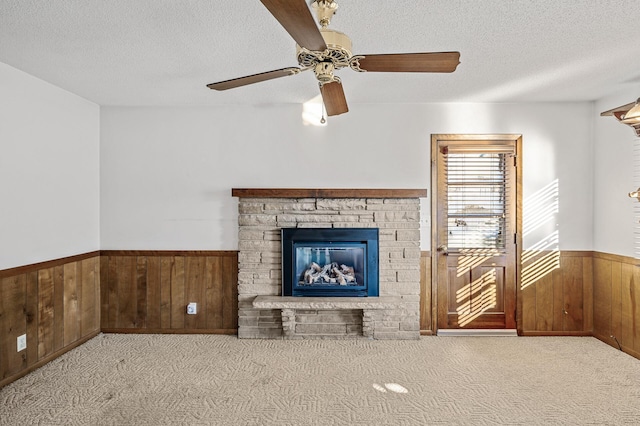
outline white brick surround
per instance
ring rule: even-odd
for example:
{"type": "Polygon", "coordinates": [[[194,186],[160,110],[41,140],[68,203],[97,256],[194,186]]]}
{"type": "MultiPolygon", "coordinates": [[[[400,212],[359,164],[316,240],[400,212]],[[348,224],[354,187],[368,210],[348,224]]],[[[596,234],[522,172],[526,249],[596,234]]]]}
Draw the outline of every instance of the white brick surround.
{"type": "Polygon", "coordinates": [[[238,338],[348,338],[367,337],[377,339],[417,339],[419,335],[420,259],[419,198],[325,198],[276,198],[239,195],[239,244],[238,297],[239,307],[238,338]],[[358,309],[337,309],[330,304],[319,309],[268,309],[253,307],[257,296],[281,296],[281,250],[280,229],[286,227],[360,227],[379,228],[380,297],[391,296],[398,302],[383,309],[366,310],[358,309]],[[287,331],[283,332],[283,317],[286,317],[287,331]]]}

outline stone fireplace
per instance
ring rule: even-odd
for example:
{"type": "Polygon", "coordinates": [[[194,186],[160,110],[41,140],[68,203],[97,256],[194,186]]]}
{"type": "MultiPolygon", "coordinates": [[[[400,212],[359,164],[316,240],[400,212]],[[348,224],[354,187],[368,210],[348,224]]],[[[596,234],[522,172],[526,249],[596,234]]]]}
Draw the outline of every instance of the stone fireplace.
{"type": "MultiPolygon", "coordinates": [[[[420,261],[420,198],[426,196],[426,190],[400,189],[232,189],[232,195],[239,198],[238,338],[337,338],[415,339],[419,336],[420,261]],[[301,297],[283,296],[283,268],[293,268],[283,259],[282,238],[284,228],[287,235],[299,233],[306,239],[309,234],[306,230],[335,230],[337,235],[347,235],[340,230],[361,229],[377,230],[377,253],[378,271],[368,271],[366,276],[377,273],[378,295],[366,294],[352,295],[344,293],[330,298],[324,292],[305,294],[301,297]]],[[[342,259],[339,250],[359,250],[361,239],[348,237],[345,241],[339,241],[333,258],[342,259]]],[[[346,273],[354,266],[336,260],[339,269],[344,265],[346,273]]]]}

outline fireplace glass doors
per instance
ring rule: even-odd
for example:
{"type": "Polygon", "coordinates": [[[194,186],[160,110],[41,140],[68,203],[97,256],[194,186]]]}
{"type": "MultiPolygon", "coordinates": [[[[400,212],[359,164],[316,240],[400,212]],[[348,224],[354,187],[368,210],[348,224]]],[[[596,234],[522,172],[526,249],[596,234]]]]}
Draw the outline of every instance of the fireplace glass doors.
{"type": "Polygon", "coordinates": [[[286,228],[282,230],[283,258],[283,296],[352,296],[356,297],[371,296],[378,296],[378,230],[369,228],[334,229],[320,228],[286,228]]]}

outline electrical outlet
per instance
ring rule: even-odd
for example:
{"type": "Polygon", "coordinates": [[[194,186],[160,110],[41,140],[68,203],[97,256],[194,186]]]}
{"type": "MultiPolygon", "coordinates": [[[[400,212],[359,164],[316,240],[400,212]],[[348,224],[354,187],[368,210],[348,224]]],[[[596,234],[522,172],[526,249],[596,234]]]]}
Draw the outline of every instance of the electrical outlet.
{"type": "Polygon", "coordinates": [[[24,334],[22,335],[17,337],[17,352],[19,352],[25,349],[26,349],[27,345],[26,334],[24,334]]]}
{"type": "Polygon", "coordinates": [[[192,302],[187,305],[187,314],[194,315],[197,313],[197,303],[193,302],[192,302]]]}

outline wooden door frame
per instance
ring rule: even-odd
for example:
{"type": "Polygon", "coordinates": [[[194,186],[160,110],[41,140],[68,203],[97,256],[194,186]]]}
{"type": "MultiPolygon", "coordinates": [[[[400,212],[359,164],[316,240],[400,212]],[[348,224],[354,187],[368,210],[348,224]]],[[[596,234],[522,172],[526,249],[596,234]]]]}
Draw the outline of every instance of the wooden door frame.
{"type": "Polygon", "coordinates": [[[437,264],[437,236],[438,214],[437,207],[438,195],[438,174],[437,165],[438,151],[437,147],[439,141],[467,141],[471,144],[475,141],[515,141],[516,153],[515,159],[516,169],[516,207],[515,211],[516,215],[516,239],[515,258],[516,311],[515,315],[517,334],[522,335],[521,263],[522,255],[522,215],[523,207],[522,200],[523,196],[522,191],[522,134],[431,134],[431,141],[431,243],[431,321],[433,334],[437,334],[438,326],[437,317],[438,313],[437,264]]]}

